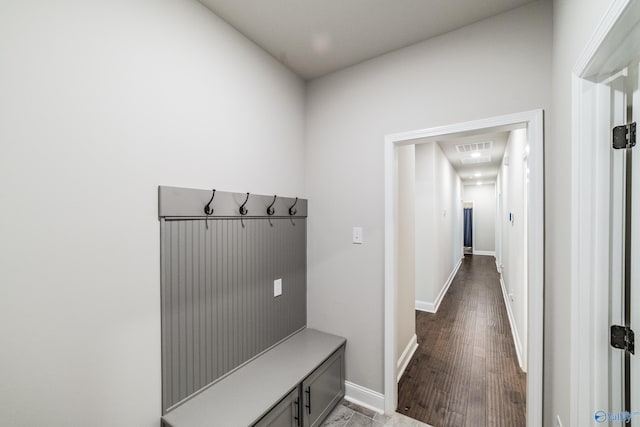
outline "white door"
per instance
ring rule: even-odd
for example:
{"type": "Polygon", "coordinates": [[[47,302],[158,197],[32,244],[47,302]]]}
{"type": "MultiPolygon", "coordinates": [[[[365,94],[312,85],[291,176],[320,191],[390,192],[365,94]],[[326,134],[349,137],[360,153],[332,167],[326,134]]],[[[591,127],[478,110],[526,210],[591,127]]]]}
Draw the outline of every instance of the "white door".
{"type": "MultiPolygon", "coordinates": [[[[638,332],[640,337],[640,263],[638,259],[640,251],[640,144],[634,148],[632,175],[632,180],[631,243],[630,265],[631,269],[630,293],[628,300],[629,322],[632,330],[638,332]]],[[[640,355],[636,345],[635,353],[629,356],[630,382],[630,410],[636,412],[632,426],[640,426],[640,355]]],[[[640,63],[636,62],[629,70],[629,94],[631,98],[628,122],[640,123],[640,63]]]]}
{"type": "MultiPolygon", "coordinates": [[[[604,424],[640,426],[640,357],[637,350],[633,351],[614,347],[614,344],[623,347],[627,346],[629,336],[626,327],[636,332],[640,332],[640,146],[613,149],[611,137],[607,143],[611,145],[610,204],[610,244],[609,251],[610,261],[609,302],[609,329],[611,345],[609,351],[609,408],[595,413],[595,422],[604,424]],[[625,342],[614,343],[616,335],[625,342]]],[[[625,126],[637,121],[640,116],[640,97],[638,71],[638,62],[631,64],[606,83],[607,88],[603,102],[609,104],[612,129],[617,126],[625,126]]],[[[629,132],[629,128],[619,128],[619,132],[629,132]]]]}

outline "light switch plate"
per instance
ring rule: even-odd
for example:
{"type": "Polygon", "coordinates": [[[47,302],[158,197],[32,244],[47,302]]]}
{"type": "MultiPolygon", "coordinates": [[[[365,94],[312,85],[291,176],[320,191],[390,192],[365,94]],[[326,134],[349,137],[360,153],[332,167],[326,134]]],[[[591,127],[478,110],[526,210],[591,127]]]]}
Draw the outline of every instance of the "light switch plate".
{"type": "Polygon", "coordinates": [[[363,231],[362,227],[353,227],[352,236],[352,243],[355,244],[363,244],[363,231]]]}
{"type": "Polygon", "coordinates": [[[282,293],[282,279],[278,279],[274,280],[274,297],[280,296],[282,293]]]}

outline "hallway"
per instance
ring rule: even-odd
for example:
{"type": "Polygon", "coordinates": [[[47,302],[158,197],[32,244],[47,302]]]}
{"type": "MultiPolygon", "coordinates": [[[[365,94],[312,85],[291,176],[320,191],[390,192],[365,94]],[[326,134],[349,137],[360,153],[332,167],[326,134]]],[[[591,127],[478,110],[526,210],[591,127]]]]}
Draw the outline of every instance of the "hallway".
{"type": "Polygon", "coordinates": [[[494,258],[490,256],[466,256],[437,313],[416,312],[416,330],[419,346],[398,385],[398,412],[436,427],[455,426],[467,426],[482,427],[507,426],[512,427],[525,426],[526,390],[526,374],[519,368],[494,258]]]}

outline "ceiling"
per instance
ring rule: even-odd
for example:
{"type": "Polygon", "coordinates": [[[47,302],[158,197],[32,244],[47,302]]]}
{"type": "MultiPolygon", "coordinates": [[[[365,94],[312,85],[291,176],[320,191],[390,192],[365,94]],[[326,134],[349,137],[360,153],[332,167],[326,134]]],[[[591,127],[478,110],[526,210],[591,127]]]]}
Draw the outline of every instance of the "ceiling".
{"type": "Polygon", "coordinates": [[[304,79],[312,79],[392,51],[451,31],[526,4],[533,0],[207,0],[199,1],[304,79]]]}
{"type": "Polygon", "coordinates": [[[504,154],[509,135],[508,130],[503,132],[487,133],[459,138],[445,139],[438,140],[438,144],[449,161],[458,174],[464,184],[490,182],[495,182],[504,154]],[[474,159],[471,152],[462,153],[458,152],[456,146],[461,145],[474,145],[474,143],[484,143],[491,142],[491,148],[478,151],[480,155],[478,158],[474,159]],[[473,164],[468,164],[462,163],[471,159],[476,160],[484,160],[485,156],[490,161],[473,164]]]}

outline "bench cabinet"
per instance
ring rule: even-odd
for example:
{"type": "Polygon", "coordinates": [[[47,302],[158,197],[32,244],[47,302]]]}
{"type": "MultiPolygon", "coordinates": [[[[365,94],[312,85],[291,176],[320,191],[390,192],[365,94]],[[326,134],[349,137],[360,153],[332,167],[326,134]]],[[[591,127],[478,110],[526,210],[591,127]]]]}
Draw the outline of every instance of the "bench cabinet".
{"type": "Polygon", "coordinates": [[[345,338],[312,329],[305,328],[244,365],[162,416],[162,426],[167,427],[198,427],[209,426],[242,427],[254,426],[261,427],[318,427],[345,395],[345,338]]]}
{"type": "Polygon", "coordinates": [[[300,415],[300,387],[297,387],[292,391],[274,407],[258,422],[253,427],[297,427],[301,426],[298,422],[300,415]]]}
{"type": "Polygon", "coordinates": [[[342,347],[303,381],[302,385],[303,399],[304,404],[302,408],[304,422],[302,427],[314,427],[321,424],[322,422],[335,406],[344,396],[345,392],[344,387],[344,347],[342,347]]]}
{"type": "Polygon", "coordinates": [[[319,426],[344,396],[345,392],[344,385],[345,378],[344,371],[344,346],[342,346],[318,367],[293,390],[277,404],[262,418],[253,426],[258,427],[314,427],[319,426]]]}

